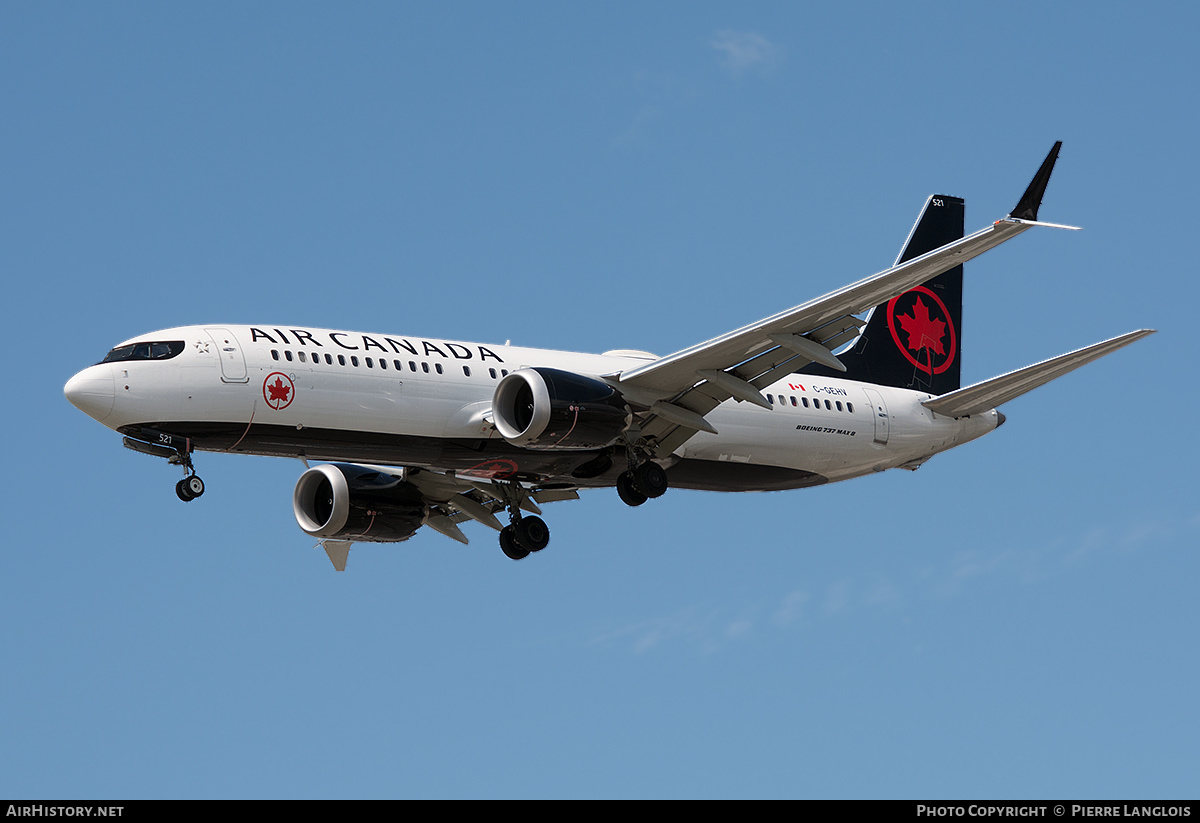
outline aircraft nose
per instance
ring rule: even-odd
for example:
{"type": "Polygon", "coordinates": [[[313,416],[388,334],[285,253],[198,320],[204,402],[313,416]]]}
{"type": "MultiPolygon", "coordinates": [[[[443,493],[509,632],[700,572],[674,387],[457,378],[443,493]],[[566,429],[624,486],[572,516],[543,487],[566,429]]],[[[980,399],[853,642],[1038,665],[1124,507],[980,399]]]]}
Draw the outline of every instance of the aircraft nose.
{"type": "Polygon", "coordinates": [[[72,377],[64,386],[64,394],[71,403],[85,413],[97,420],[102,422],[112,411],[115,399],[114,379],[111,368],[106,365],[96,365],[83,370],[72,377]]]}

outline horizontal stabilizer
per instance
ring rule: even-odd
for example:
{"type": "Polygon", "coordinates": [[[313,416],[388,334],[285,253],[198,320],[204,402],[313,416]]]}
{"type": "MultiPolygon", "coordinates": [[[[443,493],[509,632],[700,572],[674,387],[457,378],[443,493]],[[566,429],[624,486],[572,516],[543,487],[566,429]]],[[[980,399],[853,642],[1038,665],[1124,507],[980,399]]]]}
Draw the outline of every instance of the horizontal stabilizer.
{"type": "Polygon", "coordinates": [[[986,411],[999,406],[1082,366],[1151,334],[1154,330],[1143,329],[1107,340],[944,395],[923,401],[922,405],[939,414],[957,418],[986,411]]]}

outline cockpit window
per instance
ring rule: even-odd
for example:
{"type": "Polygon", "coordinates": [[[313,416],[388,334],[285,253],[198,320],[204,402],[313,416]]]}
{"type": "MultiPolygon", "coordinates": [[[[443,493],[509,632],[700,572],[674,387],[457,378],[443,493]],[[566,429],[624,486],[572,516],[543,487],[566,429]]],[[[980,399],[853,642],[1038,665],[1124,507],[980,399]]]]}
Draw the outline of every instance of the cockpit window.
{"type": "Polygon", "coordinates": [[[185,341],[170,341],[166,342],[140,342],[115,348],[100,362],[105,363],[141,360],[163,360],[172,358],[183,352],[185,341]]]}

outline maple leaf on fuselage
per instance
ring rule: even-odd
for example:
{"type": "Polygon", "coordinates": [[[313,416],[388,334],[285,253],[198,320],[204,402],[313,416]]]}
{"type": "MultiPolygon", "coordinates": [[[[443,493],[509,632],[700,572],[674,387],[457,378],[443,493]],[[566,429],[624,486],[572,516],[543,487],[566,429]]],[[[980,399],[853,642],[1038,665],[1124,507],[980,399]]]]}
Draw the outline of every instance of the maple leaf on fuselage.
{"type": "Polygon", "coordinates": [[[277,377],[274,383],[267,386],[270,401],[278,401],[282,402],[287,400],[290,389],[287,385],[283,384],[281,379],[277,377]]]}
{"type": "Polygon", "coordinates": [[[908,348],[917,353],[923,348],[944,356],[945,352],[942,342],[946,333],[946,323],[941,320],[931,319],[928,308],[920,297],[917,297],[912,307],[912,315],[896,315],[908,339],[908,348]]]}

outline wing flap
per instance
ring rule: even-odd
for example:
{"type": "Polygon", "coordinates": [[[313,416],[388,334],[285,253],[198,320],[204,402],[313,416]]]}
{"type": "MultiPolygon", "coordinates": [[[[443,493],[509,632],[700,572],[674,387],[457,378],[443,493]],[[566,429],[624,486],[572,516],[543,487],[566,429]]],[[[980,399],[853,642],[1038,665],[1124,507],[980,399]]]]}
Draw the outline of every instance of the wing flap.
{"type": "Polygon", "coordinates": [[[952,417],[961,417],[986,411],[1007,402],[1095,360],[1154,333],[1154,330],[1144,329],[1125,334],[991,379],[923,402],[922,405],[937,413],[952,417]]]}
{"type": "Polygon", "coordinates": [[[458,527],[456,523],[448,516],[439,514],[431,514],[426,521],[426,525],[443,535],[452,539],[464,545],[470,543],[458,527]]]}

